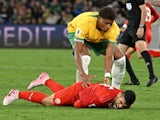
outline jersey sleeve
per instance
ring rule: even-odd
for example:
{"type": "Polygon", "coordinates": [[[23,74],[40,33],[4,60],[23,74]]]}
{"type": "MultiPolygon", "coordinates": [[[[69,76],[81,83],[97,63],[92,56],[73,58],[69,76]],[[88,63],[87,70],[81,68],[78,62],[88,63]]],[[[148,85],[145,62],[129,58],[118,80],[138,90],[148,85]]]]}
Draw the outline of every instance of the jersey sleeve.
{"type": "Polygon", "coordinates": [[[87,24],[88,23],[82,21],[78,23],[76,29],[74,41],[83,41],[88,33],[87,24]]]}

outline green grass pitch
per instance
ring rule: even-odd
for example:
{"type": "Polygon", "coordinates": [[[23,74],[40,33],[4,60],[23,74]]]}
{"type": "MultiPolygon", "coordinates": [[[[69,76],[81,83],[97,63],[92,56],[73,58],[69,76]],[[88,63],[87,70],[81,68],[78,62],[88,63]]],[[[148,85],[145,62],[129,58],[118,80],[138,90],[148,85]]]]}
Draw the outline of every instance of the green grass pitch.
{"type": "MultiPolygon", "coordinates": [[[[72,50],[68,49],[0,49],[0,98],[1,102],[0,109],[0,119],[3,120],[57,120],[160,120],[160,83],[159,81],[151,87],[147,87],[145,86],[148,80],[148,72],[143,60],[137,58],[136,54],[133,54],[131,61],[133,68],[141,83],[141,86],[131,86],[121,85],[121,89],[130,89],[135,91],[137,95],[136,103],[129,109],[121,110],[93,108],[77,109],[73,107],[46,107],[38,104],[27,102],[29,101],[17,100],[12,104],[8,106],[2,106],[3,97],[7,94],[9,90],[13,88],[21,90],[25,90],[30,82],[36,78],[41,72],[45,72],[49,73],[50,77],[61,83],[65,86],[67,86],[75,82],[75,66],[74,59],[72,55],[72,50]]],[[[89,69],[90,69],[90,75],[96,75],[97,77],[91,80],[93,82],[103,82],[102,78],[104,74],[104,61],[103,56],[96,57],[94,53],[91,51],[92,59],[89,69]]],[[[160,79],[160,58],[153,58],[153,64],[155,73],[160,79]]],[[[49,89],[44,86],[41,86],[33,89],[50,94],[52,93],[49,89]]],[[[126,73],[123,83],[129,80],[128,74],[126,73]]]]}

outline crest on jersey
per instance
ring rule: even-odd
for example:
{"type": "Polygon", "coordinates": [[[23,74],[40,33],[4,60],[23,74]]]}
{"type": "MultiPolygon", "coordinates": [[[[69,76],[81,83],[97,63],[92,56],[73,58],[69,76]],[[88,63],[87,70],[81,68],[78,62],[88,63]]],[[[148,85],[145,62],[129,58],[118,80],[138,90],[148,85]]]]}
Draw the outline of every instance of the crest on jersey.
{"type": "Polygon", "coordinates": [[[82,30],[78,28],[76,31],[76,35],[80,35],[82,31],[82,30]]]}
{"type": "Polygon", "coordinates": [[[129,9],[129,11],[132,10],[132,4],[130,3],[126,3],[126,7],[128,11],[129,9]]]}

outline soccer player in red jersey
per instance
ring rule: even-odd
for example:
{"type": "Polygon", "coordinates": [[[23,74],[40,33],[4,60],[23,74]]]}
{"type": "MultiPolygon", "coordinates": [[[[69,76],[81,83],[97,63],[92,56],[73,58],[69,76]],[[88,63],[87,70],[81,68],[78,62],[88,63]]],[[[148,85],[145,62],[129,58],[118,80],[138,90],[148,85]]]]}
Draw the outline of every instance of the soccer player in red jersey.
{"type": "Polygon", "coordinates": [[[12,89],[9,93],[9,94],[4,97],[3,101],[3,105],[8,105],[14,102],[15,100],[22,99],[36,103],[42,104],[46,106],[73,106],[77,108],[96,107],[103,107],[119,109],[126,108],[130,108],[130,107],[134,102],[136,98],[136,97],[135,93],[131,90],[129,90],[123,91],[110,86],[105,84],[91,84],[87,87],[83,87],[82,82],[78,82],[73,84],[70,86],[65,88],[60,84],[51,79],[47,73],[41,73],[37,79],[31,82],[29,86],[28,87],[29,90],[35,87],[40,85],[44,85],[50,88],[54,93],[50,96],[47,95],[41,92],[33,91],[21,91],[12,89]]]}

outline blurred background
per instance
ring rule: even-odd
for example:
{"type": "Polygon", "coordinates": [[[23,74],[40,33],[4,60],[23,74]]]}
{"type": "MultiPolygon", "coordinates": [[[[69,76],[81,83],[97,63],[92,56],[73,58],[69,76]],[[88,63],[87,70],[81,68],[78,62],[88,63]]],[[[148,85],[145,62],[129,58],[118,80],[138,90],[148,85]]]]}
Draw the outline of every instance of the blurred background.
{"type": "MultiPolygon", "coordinates": [[[[70,44],[67,38],[66,24],[76,16],[81,13],[87,11],[97,11],[102,7],[106,5],[112,7],[116,10],[117,14],[117,18],[116,20],[117,24],[121,27],[125,20],[124,14],[121,10],[117,0],[0,0],[0,48],[56,48],[71,48],[70,44]]],[[[153,49],[160,49],[160,20],[153,24],[153,40],[149,47],[153,49]]],[[[154,7],[159,13],[160,13],[160,7],[154,7]]]]}

